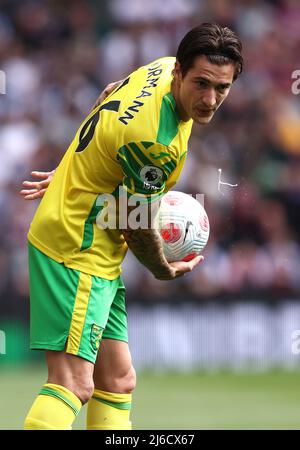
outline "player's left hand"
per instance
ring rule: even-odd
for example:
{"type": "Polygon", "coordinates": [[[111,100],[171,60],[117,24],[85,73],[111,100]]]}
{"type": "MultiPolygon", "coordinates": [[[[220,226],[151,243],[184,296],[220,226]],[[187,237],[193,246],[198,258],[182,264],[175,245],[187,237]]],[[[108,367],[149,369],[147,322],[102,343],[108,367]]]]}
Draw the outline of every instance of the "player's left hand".
{"type": "Polygon", "coordinates": [[[204,261],[204,257],[201,255],[195,257],[191,260],[187,262],[183,261],[178,261],[169,263],[169,265],[173,267],[172,268],[176,270],[176,274],[175,278],[182,276],[186,273],[191,272],[196,266],[204,261]]]}
{"type": "Polygon", "coordinates": [[[154,276],[159,280],[171,280],[179,277],[184,276],[184,274],[192,271],[196,266],[204,261],[204,256],[200,255],[187,262],[183,261],[170,262],[169,265],[171,269],[170,273],[162,275],[160,274],[154,276]]]}
{"type": "Polygon", "coordinates": [[[21,189],[20,193],[25,200],[32,200],[43,197],[43,196],[53,177],[55,172],[55,169],[50,172],[45,172],[35,171],[31,172],[31,175],[36,178],[40,179],[40,181],[23,181],[22,185],[27,189],[21,189]]]}

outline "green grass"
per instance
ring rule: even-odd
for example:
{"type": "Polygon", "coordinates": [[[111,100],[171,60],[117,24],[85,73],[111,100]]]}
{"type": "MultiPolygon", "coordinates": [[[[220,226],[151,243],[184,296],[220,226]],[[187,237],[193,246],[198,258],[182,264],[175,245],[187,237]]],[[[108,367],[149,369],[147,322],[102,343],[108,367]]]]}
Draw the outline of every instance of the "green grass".
{"type": "MultiPolygon", "coordinates": [[[[138,384],[134,397],[134,406],[132,414],[134,429],[300,429],[300,373],[273,372],[271,373],[249,374],[217,373],[213,374],[195,373],[166,373],[160,374],[142,373],[138,374],[138,384]]],[[[18,368],[13,371],[1,369],[0,380],[1,405],[0,412],[0,429],[21,429],[24,417],[40,387],[45,381],[45,370],[33,368],[26,369],[18,368]]],[[[74,425],[73,429],[85,429],[85,409],[84,407],[74,425]]]]}

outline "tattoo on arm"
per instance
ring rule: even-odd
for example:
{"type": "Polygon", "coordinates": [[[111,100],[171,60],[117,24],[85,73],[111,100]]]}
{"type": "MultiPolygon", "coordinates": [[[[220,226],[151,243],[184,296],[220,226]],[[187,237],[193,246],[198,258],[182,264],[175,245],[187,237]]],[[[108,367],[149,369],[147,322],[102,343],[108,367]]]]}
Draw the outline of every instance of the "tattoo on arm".
{"type": "Polygon", "coordinates": [[[156,276],[170,276],[172,269],[168,263],[164,255],[161,239],[156,229],[151,228],[143,229],[140,228],[136,229],[129,229],[121,230],[128,245],[128,246],[140,262],[144,265],[156,276]]]}
{"type": "Polygon", "coordinates": [[[155,276],[168,275],[171,273],[169,265],[163,253],[160,237],[157,231],[152,229],[139,229],[135,230],[124,230],[123,233],[128,246],[141,263],[147,267],[155,276]]]}

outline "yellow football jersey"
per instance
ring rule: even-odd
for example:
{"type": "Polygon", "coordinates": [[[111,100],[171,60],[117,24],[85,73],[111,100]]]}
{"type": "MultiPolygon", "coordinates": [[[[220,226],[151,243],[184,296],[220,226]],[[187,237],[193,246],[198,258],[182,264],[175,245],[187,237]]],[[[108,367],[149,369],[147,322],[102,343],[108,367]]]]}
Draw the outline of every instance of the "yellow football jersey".
{"type": "Polygon", "coordinates": [[[180,175],[186,157],[188,141],[191,132],[192,120],[186,122],[180,121],[171,89],[172,73],[176,58],[168,57],[159,59],[135,71],[117,88],[108,96],[102,104],[93,110],[80,127],[58,167],[52,180],[38,208],[31,224],[28,236],[29,241],[43,253],[70,268],[108,279],[114,279],[119,276],[127,247],[124,237],[118,229],[102,229],[97,226],[96,218],[102,207],[97,200],[101,194],[117,193],[118,187],[122,186],[130,194],[144,195],[150,200],[173,187],[180,175]]]}

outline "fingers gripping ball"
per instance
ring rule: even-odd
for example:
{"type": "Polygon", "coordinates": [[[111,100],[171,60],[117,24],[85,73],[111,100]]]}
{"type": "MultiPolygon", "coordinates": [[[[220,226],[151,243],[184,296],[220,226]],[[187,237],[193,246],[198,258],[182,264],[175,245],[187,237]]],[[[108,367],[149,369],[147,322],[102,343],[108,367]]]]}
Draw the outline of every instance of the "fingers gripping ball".
{"type": "Polygon", "coordinates": [[[209,220],[206,212],[202,205],[193,197],[184,193],[176,191],[171,191],[162,197],[158,215],[158,229],[162,239],[164,252],[166,257],[169,262],[178,261],[189,261],[201,253],[207,244],[209,236],[209,220]]]}

